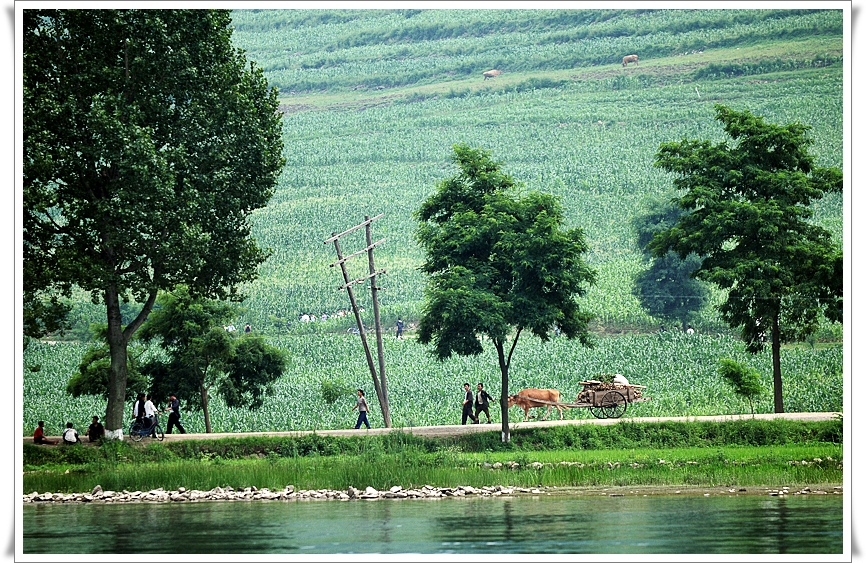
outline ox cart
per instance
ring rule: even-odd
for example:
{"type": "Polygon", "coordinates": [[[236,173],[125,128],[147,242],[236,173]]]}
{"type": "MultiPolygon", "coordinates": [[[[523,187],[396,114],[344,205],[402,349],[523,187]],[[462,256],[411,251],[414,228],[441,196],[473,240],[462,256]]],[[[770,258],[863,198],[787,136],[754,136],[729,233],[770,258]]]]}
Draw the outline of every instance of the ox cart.
{"type": "Polygon", "coordinates": [[[579,382],[583,387],[582,391],[578,394],[576,402],[567,406],[575,408],[588,408],[595,417],[600,419],[611,418],[619,418],[626,412],[628,404],[639,402],[649,401],[651,397],[644,397],[641,391],[647,387],[641,385],[605,383],[595,380],[579,382]]]}
{"type": "Polygon", "coordinates": [[[588,408],[597,419],[620,418],[625,413],[629,404],[651,400],[651,397],[643,397],[643,390],[647,386],[627,384],[609,383],[593,380],[579,382],[583,386],[574,403],[565,403],[517,394],[513,397],[526,400],[529,406],[548,406],[548,414],[551,407],[556,407],[560,412],[560,418],[562,418],[562,408],[588,408]]]}

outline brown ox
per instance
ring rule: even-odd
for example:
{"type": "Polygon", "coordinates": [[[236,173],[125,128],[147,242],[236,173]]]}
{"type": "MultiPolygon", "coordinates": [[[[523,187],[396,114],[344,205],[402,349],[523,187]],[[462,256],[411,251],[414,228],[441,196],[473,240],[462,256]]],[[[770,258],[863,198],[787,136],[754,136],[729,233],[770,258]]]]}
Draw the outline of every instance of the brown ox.
{"type": "Polygon", "coordinates": [[[502,70],[491,69],[493,70],[489,70],[482,73],[485,80],[489,78],[494,78],[502,74],[502,70]]]}
{"type": "Polygon", "coordinates": [[[524,422],[528,420],[528,413],[530,408],[539,407],[547,407],[547,413],[541,420],[546,420],[550,414],[552,407],[556,407],[560,415],[560,420],[563,420],[563,408],[569,408],[560,404],[551,404],[560,402],[560,391],[553,389],[545,389],[529,388],[521,391],[517,394],[508,396],[508,408],[516,405],[523,409],[525,413],[524,422]]]}
{"type": "Polygon", "coordinates": [[[636,65],[638,65],[638,55],[634,54],[623,57],[622,62],[623,67],[626,67],[628,63],[632,62],[636,65]]]}

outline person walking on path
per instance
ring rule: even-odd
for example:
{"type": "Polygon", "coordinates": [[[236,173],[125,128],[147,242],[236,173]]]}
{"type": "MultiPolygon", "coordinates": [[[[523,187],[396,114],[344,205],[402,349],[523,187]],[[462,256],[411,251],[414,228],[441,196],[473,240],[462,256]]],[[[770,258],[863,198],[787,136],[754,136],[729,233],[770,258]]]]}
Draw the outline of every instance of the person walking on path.
{"type": "Polygon", "coordinates": [[[396,324],[396,333],[395,338],[402,339],[403,339],[403,334],[404,324],[400,317],[398,317],[396,324]]]}
{"type": "Polygon", "coordinates": [[[166,431],[166,434],[171,434],[174,426],[176,425],[181,434],[185,434],[186,432],[180,421],[179,402],[175,394],[170,394],[169,409],[166,410],[169,414],[166,431]]]}
{"type": "Polygon", "coordinates": [[[359,429],[362,423],[366,425],[367,429],[369,429],[370,425],[367,418],[368,406],[363,389],[357,389],[358,399],[357,397],[356,405],[352,408],[353,412],[357,408],[359,411],[359,415],[354,429],[359,429]]]}
{"type": "Polygon", "coordinates": [[[99,421],[99,416],[93,416],[92,421],[85,433],[89,438],[89,442],[95,442],[104,437],[104,427],[99,421]]]}
{"type": "Polygon", "coordinates": [[[147,394],[146,398],[146,402],[144,404],[144,410],[147,421],[151,430],[151,434],[149,435],[153,438],[156,438],[156,433],[155,429],[157,420],[157,416],[158,412],[155,406],[152,401],[152,396],[147,394]]]}
{"type": "Polygon", "coordinates": [[[467,418],[472,419],[474,424],[478,424],[478,418],[474,416],[472,411],[473,407],[473,398],[469,382],[464,383],[464,395],[462,417],[462,425],[466,425],[467,418]]]}
{"type": "Polygon", "coordinates": [[[492,398],[483,388],[483,384],[479,382],[477,385],[477,391],[475,397],[475,416],[476,422],[480,422],[480,413],[483,412],[487,415],[487,423],[491,423],[491,419],[489,411],[489,405],[492,398]]]}
{"type": "Polygon", "coordinates": [[[72,445],[77,444],[81,442],[78,431],[74,429],[72,422],[68,422],[62,436],[64,444],[68,445],[72,445]]]}
{"type": "Polygon", "coordinates": [[[44,432],[44,421],[38,421],[38,425],[34,432],[33,437],[33,444],[57,445],[57,442],[46,438],[44,432]]]}
{"type": "Polygon", "coordinates": [[[137,422],[142,423],[145,415],[145,393],[138,393],[137,398],[134,404],[133,411],[133,417],[137,422]]]}

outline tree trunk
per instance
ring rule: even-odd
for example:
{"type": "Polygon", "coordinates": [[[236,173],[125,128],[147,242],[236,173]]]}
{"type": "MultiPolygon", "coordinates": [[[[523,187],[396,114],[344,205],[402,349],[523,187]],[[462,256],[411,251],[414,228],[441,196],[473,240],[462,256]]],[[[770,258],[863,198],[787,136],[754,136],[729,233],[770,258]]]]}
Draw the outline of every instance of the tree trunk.
{"type": "Polygon", "coordinates": [[[773,378],[774,398],[774,413],[784,413],[782,385],[782,378],[780,360],[780,340],[779,315],[778,313],[773,317],[772,330],[772,341],[771,345],[772,349],[773,378]]]}
{"type": "Polygon", "coordinates": [[[105,438],[109,440],[117,439],[122,441],[125,416],[124,407],[127,385],[128,368],[127,364],[128,354],[128,342],[134,333],[146,319],[152,309],[157,293],[155,289],[151,292],[138,315],[125,329],[122,325],[122,317],[120,309],[120,301],[116,285],[110,284],[104,295],[106,306],[108,326],[107,333],[107,342],[109,347],[110,361],[108,400],[105,416],[105,438]]]}
{"type": "Polygon", "coordinates": [[[501,395],[500,399],[501,417],[502,418],[501,425],[502,442],[506,443],[510,442],[510,429],[508,421],[508,379],[509,381],[508,371],[509,367],[504,354],[504,344],[497,340],[495,342],[501,374],[501,395]]]}
{"type": "Polygon", "coordinates": [[[107,340],[110,356],[110,371],[108,395],[108,401],[105,416],[105,438],[123,440],[124,406],[127,382],[127,348],[128,340],[122,329],[122,319],[118,294],[116,286],[111,284],[105,293],[108,326],[107,333],[107,340]]]}
{"type": "Polygon", "coordinates": [[[202,405],[204,417],[206,433],[211,433],[212,429],[209,415],[208,402],[208,389],[205,385],[201,384],[200,387],[202,401],[202,405]]]}

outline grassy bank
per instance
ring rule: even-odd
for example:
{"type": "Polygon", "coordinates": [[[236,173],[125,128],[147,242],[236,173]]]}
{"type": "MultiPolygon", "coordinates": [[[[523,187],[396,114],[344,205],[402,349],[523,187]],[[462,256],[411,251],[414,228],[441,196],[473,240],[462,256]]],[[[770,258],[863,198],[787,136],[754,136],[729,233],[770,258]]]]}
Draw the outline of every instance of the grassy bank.
{"type": "Polygon", "coordinates": [[[733,421],[721,423],[654,423],[591,427],[582,426],[515,430],[511,445],[498,442],[498,432],[483,433],[446,440],[431,440],[397,432],[382,436],[349,438],[312,435],[299,437],[208,440],[140,445],[113,442],[97,448],[58,448],[24,445],[24,491],[85,492],[100,484],[105,490],[188,489],[208,490],[216,486],[281,488],[290,484],[302,489],[344,489],[349,486],[382,488],[423,486],[492,485],[528,486],[717,485],[742,486],[842,483],[842,421],[804,423],[791,421],[733,421]]]}

